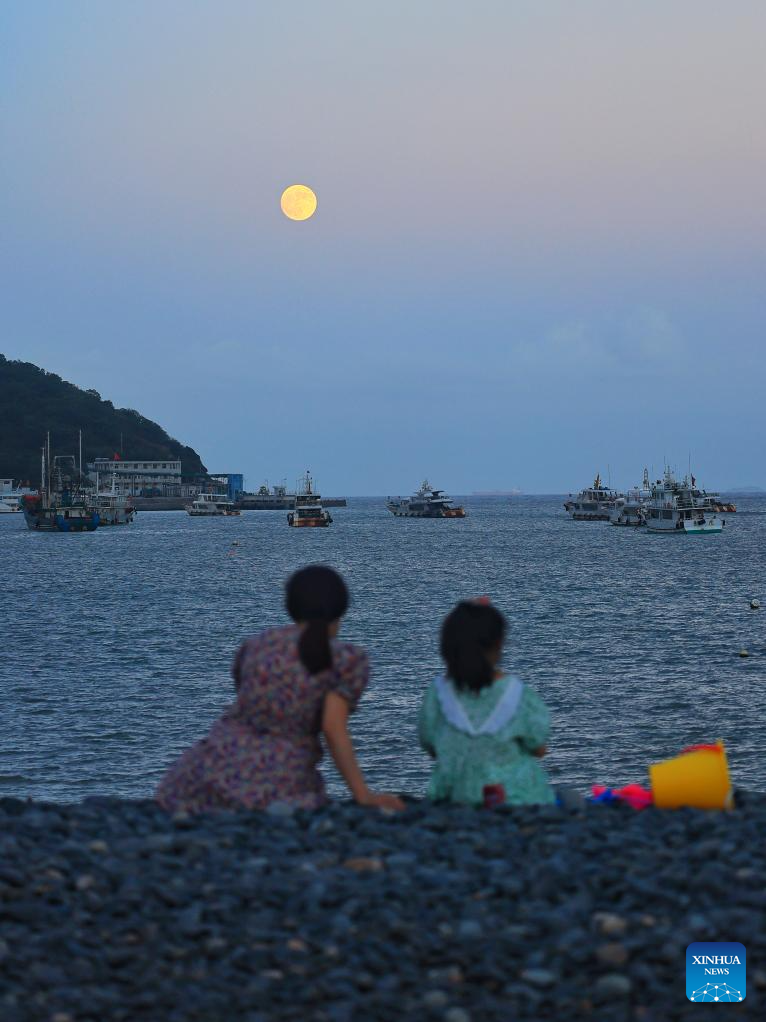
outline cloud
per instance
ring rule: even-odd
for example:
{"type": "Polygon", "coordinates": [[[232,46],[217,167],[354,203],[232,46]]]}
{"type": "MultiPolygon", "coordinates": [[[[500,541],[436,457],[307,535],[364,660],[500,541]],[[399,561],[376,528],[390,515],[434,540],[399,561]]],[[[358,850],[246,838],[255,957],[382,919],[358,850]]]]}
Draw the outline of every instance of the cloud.
{"type": "Polygon", "coordinates": [[[613,376],[642,374],[651,375],[677,367],[685,356],[686,343],[682,332],[662,309],[643,305],[621,315],[589,320],[578,320],[552,325],[536,342],[514,345],[511,350],[511,360],[517,367],[528,370],[538,368],[550,373],[563,375],[596,373],[613,376]]]}

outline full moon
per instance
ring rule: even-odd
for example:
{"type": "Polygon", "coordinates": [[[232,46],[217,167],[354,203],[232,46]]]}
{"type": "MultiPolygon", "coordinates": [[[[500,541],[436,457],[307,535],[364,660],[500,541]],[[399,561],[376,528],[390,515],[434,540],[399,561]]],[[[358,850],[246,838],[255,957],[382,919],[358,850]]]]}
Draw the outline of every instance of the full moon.
{"type": "Polygon", "coordinates": [[[315,213],[317,206],[317,197],[310,187],[300,184],[294,184],[285,189],[282,194],[280,203],[282,211],[289,219],[299,221],[307,220],[315,213]]]}

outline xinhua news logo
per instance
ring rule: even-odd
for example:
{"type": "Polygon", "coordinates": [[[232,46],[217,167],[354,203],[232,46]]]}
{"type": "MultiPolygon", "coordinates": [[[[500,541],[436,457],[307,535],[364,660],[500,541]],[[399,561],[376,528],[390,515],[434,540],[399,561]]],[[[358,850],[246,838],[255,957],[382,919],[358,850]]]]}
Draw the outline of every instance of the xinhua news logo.
{"type": "Polygon", "coordinates": [[[695,1002],[739,1003],[746,998],[746,951],[743,944],[735,942],[696,942],[689,945],[686,952],[686,990],[688,999],[695,1002]]]}

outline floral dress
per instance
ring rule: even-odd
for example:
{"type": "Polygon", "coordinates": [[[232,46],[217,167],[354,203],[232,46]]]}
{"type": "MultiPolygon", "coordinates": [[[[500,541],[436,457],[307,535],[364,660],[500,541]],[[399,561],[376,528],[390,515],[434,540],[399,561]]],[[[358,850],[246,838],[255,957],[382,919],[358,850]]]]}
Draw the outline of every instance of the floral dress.
{"type": "Polygon", "coordinates": [[[309,674],[298,655],[299,626],[293,625],[266,631],[245,641],[237,652],[232,669],[237,698],[213,726],[207,736],[183,753],[163,777],[156,794],[157,802],[167,810],[195,812],[220,809],[261,809],[278,800],[302,808],[314,808],[327,801],[323,779],[317,768],[322,755],[320,737],[322,710],[326,694],[333,690],[345,699],[353,712],[368,682],[369,668],[366,653],[350,644],[332,641],[333,667],[316,675],[309,674]]]}
{"type": "Polygon", "coordinates": [[[428,790],[429,798],[464,804],[482,804],[484,785],[503,785],[507,804],[554,803],[555,797],[539,758],[532,754],[547,742],[549,731],[549,713],[544,703],[532,690],[515,678],[507,675],[477,692],[460,690],[445,678],[437,678],[426,691],[420,712],[419,733],[421,746],[435,759],[428,790]]]}

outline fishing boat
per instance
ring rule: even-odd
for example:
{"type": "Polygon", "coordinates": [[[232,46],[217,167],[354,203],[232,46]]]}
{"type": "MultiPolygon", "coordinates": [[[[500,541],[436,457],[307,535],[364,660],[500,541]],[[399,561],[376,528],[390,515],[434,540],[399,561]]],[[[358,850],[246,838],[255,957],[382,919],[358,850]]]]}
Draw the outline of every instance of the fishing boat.
{"type": "Polygon", "coordinates": [[[582,521],[609,521],[619,499],[624,497],[625,495],[602,485],[600,474],[597,474],[592,487],[584,489],[574,497],[571,493],[564,504],[565,510],[569,513],[573,520],[582,521]]]}
{"type": "Polygon", "coordinates": [[[424,480],[419,489],[413,496],[405,498],[399,497],[387,497],[386,507],[394,516],[401,517],[430,518],[466,518],[466,511],[462,506],[454,505],[451,499],[441,490],[433,488],[428,481],[424,480]]]}
{"type": "Polygon", "coordinates": [[[725,523],[709,506],[703,498],[694,494],[694,488],[690,480],[686,477],[680,482],[676,480],[670,468],[666,468],[664,478],[653,485],[651,496],[647,509],[647,528],[649,532],[670,535],[695,535],[720,533],[725,523]]]}
{"type": "Polygon", "coordinates": [[[216,516],[239,516],[240,512],[233,502],[229,500],[226,494],[200,493],[191,504],[186,507],[187,513],[191,516],[207,517],[216,516]]]}
{"type": "Polygon", "coordinates": [[[89,505],[98,512],[101,526],[108,526],[127,525],[133,521],[136,511],[129,496],[109,492],[96,495],[90,499],[89,505]]]}
{"type": "Polygon", "coordinates": [[[323,508],[320,495],[316,492],[308,470],[296,488],[294,510],[287,515],[288,525],[292,527],[327,527],[334,521],[328,511],[323,508]]]}
{"type": "Polygon", "coordinates": [[[101,526],[108,526],[126,525],[132,522],[136,512],[132,499],[129,495],[118,493],[116,487],[116,476],[113,470],[112,475],[111,490],[101,492],[99,472],[96,473],[96,492],[89,500],[89,506],[98,512],[101,526]]]}
{"type": "Polygon", "coordinates": [[[96,530],[101,522],[98,511],[88,505],[87,498],[79,490],[79,478],[75,480],[73,471],[68,477],[56,460],[51,458],[50,439],[49,433],[42,454],[41,486],[39,493],[23,495],[20,499],[22,509],[28,529],[35,531],[60,532],[91,532],[96,530]]]}
{"type": "Polygon", "coordinates": [[[618,497],[609,517],[609,521],[611,525],[626,527],[643,527],[646,523],[646,509],[651,496],[651,489],[648,470],[645,467],[642,485],[633,487],[623,496],[618,497]]]}

